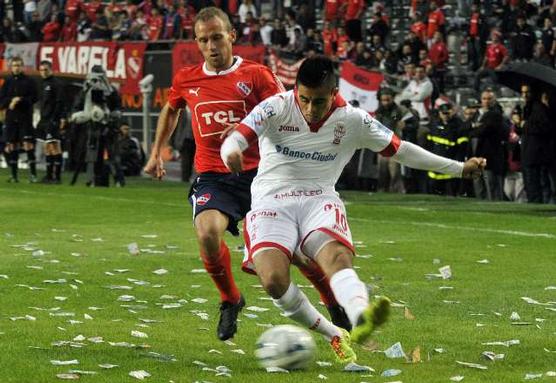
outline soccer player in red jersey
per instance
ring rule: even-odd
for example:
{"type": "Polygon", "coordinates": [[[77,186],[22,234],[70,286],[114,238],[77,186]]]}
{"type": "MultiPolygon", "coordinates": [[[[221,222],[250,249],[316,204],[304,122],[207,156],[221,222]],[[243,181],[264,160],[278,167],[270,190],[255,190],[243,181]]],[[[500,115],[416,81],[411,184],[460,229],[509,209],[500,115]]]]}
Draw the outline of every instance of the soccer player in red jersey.
{"type": "MultiPolygon", "coordinates": [[[[180,110],[188,105],[192,113],[192,128],[196,144],[195,167],[199,174],[190,191],[190,201],[193,207],[195,227],[203,262],[221,295],[220,319],[217,330],[218,337],[222,340],[231,339],[237,330],[237,317],[245,302],[235,283],[231,269],[230,251],[222,239],[226,230],[235,235],[239,234],[237,224],[249,210],[251,202],[250,187],[257,170],[259,155],[256,144],[244,152],[243,160],[244,171],[238,174],[229,171],[220,157],[220,148],[227,130],[233,124],[238,123],[261,101],[284,90],[280,82],[266,66],[232,55],[232,48],[236,35],[226,14],[218,8],[210,7],[201,10],[196,17],[194,27],[197,44],[204,58],[203,64],[182,68],[174,77],[167,101],[159,116],[155,143],[145,171],[160,180],[165,173],[161,156],[161,148],[171,135],[179,118],[180,110]]],[[[299,269],[317,288],[335,324],[349,326],[349,322],[342,308],[337,303],[322,270],[312,260],[299,269]]]]}

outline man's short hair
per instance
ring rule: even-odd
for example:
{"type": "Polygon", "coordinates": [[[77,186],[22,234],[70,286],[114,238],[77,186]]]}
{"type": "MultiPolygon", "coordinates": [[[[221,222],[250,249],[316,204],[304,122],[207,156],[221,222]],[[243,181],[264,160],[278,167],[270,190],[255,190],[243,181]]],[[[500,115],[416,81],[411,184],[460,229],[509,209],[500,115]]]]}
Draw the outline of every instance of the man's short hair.
{"type": "Polygon", "coordinates": [[[318,88],[325,84],[333,88],[337,86],[337,76],[335,72],[334,63],[330,58],[324,55],[315,55],[315,56],[305,59],[298,70],[296,81],[297,85],[303,85],[309,88],[318,88]]]}
{"type": "Polygon", "coordinates": [[[46,66],[50,69],[52,69],[52,63],[50,61],[46,60],[42,60],[39,64],[39,66],[46,66]]]}
{"type": "Polygon", "coordinates": [[[14,56],[12,57],[11,57],[9,61],[10,63],[11,64],[15,62],[18,62],[22,64],[24,63],[23,59],[19,56],[14,56]]]}
{"type": "Polygon", "coordinates": [[[220,19],[223,21],[227,31],[229,32],[233,29],[229,17],[225,12],[220,9],[216,7],[205,7],[199,11],[195,18],[194,25],[196,25],[198,21],[206,22],[210,20],[215,17],[220,19]]]}

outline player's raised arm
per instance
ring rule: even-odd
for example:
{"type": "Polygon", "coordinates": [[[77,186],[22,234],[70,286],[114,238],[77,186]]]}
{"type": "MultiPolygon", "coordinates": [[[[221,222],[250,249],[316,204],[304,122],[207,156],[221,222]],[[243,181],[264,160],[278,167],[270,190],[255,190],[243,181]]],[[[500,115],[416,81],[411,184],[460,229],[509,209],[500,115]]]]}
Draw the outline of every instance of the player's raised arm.
{"type": "Polygon", "coordinates": [[[161,153],[163,147],[168,141],[176,127],[180,114],[181,109],[175,109],[168,103],[166,103],[160,113],[157,123],[156,136],[150,157],[144,169],[145,172],[158,179],[162,179],[166,172],[164,168],[161,153]]]}
{"type": "Polygon", "coordinates": [[[363,127],[361,141],[362,147],[366,147],[381,154],[386,157],[392,157],[395,161],[412,168],[422,170],[429,170],[457,177],[468,178],[474,178],[479,177],[486,166],[486,159],[474,157],[469,159],[465,163],[452,160],[432,153],[410,142],[401,140],[389,129],[376,120],[367,115],[366,112],[360,111],[362,114],[362,121],[363,127]]]}

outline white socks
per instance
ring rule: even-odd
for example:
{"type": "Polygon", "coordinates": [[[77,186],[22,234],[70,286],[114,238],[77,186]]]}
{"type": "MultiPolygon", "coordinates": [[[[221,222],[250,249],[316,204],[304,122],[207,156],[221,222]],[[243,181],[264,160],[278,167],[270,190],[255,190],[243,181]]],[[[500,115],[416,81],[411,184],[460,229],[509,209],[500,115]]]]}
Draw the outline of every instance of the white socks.
{"type": "Polygon", "coordinates": [[[301,290],[292,281],[287,291],[278,299],[273,299],[274,304],[283,312],[285,316],[290,318],[302,325],[323,335],[329,340],[335,336],[341,336],[340,330],[335,326],[315,308],[301,290]]]}
{"type": "Polygon", "coordinates": [[[330,286],[338,302],[344,309],[353,327],[355,327],[360,316],[369,303],[368,293],[366,286],[359,278],[353,269],[347,268],[349,269],[343,269],[335,273],[330,279],[330,286]]]}

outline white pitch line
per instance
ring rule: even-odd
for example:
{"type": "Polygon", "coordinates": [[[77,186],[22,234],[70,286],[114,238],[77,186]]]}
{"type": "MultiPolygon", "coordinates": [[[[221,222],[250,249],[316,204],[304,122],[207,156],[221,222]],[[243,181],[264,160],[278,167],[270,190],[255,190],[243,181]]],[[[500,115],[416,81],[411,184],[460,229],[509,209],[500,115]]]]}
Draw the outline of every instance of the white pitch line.
{"type": "Polygon", "coordinates": [[[94,195],[79,193],[67,194],[63,193],[43,192],[24,190],[0,189],[0,190],[14,192],[20,194],[34,194],[47,195],[57,197],[84,197],[96,199],[103,200],[118,202],[139,203],[146,204],[150,204],[159,206],[180,207],[187,207],[189,203],[177,204],[173,203],[163,202],[152,200],[146,200],[132,199],[116,197],[110,197],[94,195]]]}
{"type": "Polygon", "coordinates": [[[379,220],[360,218],[353,218],[353,217],[348,220],[355,221],[359,221],[372,223],[395,224],[402,224],[418,226],[426,226],[451,230],[462,230],[482,232],[502,234],[527,237],[538,237],[552,239],[556,239],[556,235],[545,233],[537,233],[509,230],[472,227],[442,224],[427,222],[402,221],[384,220],[379,220]]]}

